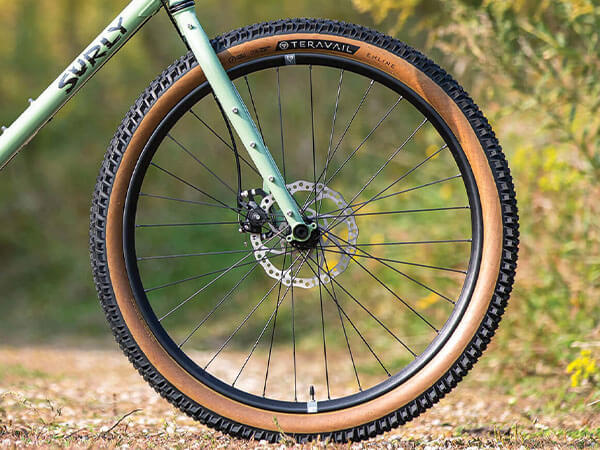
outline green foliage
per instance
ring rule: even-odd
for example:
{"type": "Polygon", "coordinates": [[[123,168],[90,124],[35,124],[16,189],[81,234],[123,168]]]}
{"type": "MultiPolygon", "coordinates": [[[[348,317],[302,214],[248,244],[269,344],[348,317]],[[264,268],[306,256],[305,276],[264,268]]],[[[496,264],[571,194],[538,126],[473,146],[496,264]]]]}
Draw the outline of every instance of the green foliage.
{"type": "Polygon", "coordinates": [[[600,182],[600,9],[597,0],[520,0],[516,1],[468,0],[352,0],[358,10],[372,14],[375,19],[410,42],[425,40],[428,53],[441,53],[440,60],[473,94],[493,121],[508,154],[516,184],[522,226],[521,251],[517,286],[504,333],[500,333],[500,345],[511,365],[517,357],[525,368],[534,354],[537,359],[555,365],[564,362],[565,350],[574,339],[590,339],[598,337],[597,320],[600,314],[600,229],[598,225],[600,182]]]}
{"type": "Polygon", "coordinates": [[[523,0],[514,2],[453,0],[449,1],[413,0],[407,2],[396,0],[352,0],[360,11],[372,13],[378,22],[392,14],[398,15],[397,26],[404,25],[408,18],[414,16],[414,30],[427,34],[429,47],[441,50],[453,73],[475,79],[476,92],[498,102],[500,117],[524,111],[533,116],[537,130],[545,132],[551,142],[563,144],[578,152],[582,158],[580,170],[586,172],[600,170],[600,117],[595,113],[600,105],[600,8],[594,0],[545,1],[541,2],[523,0]]]}

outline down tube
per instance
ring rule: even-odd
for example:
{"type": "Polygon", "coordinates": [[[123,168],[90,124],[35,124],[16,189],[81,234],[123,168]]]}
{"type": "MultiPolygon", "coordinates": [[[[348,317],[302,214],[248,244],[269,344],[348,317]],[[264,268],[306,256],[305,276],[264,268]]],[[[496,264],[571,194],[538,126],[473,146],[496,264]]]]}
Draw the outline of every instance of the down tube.
{"type": "Polygon", "coordinates": [[[139,29],[142,25],[161,8],[161,0],[133,0],[115,19],[36,100],[30,100],[30,105],[10,127],[5,129],[0,137],[0,170],[4,168],[8,163],[37,133],[80,89],[139,29]]]}

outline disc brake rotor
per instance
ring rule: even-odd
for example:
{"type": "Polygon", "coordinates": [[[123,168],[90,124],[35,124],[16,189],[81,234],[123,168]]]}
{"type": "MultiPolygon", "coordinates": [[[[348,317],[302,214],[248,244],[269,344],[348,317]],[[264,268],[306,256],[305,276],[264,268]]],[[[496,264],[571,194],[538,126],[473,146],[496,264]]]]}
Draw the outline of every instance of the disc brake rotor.
{"type": "MultiPolygon", "coordinates": [[[[339,276],[348,266],[351,259],[356,252],[356,245],[359,233],[353,213],[341,194],[319,183],[316,187],[317,197],[309,204],[322,203],[325,199],[334,203],[337,208],[336,212],[325,217],[317,217],[317,212],[313,209],[307,207],[304,212],[308,219],[317,220],[319,227],[323,232],[315,248],[308,251],[315,255],[318,249],[320,255],[312,260],[318,260],[322,270],[320,276],[322,283],[326,284],[331,282],[331,278],[339,276]],[[342,242],[326,231],[332,226],[337,227],[345,224],[347,232],[347,238],[342,242]],[[335,247],[330,259],[328,267],[321,251],[321,246],[328,248],[335,247]],[[334,255],[339,257],[334,266],[330,266],[334,255]]],[[[269,248],[265,243],[271,239],[263,239],[260,233],[250,233],[250,241],[255,251],[254,255],[269,277],[279,280],[288,287],[292,284],[296,287],[309,289],[318,286],[318,276],[298,277],[292,266],[285,269],[278,267],[271,261],[270,257],[290,252],[291,246],[283,238],[278,245],[269,248]]],[[[315,192],[315,183],[300,180],[287,185],[289,192],[293,195],[298,192],[315,192]]],[[[273,196],[269,195],[262,199],[260,206],[269,216],[275,203],[273,196]]],[[[287,226],[287,222],[283,221],[278,227],[270,225],[275,233],[282,233],[287,226]]],[[[298,250],[292,249],[292,258],[296,258],[298,250]]]]}

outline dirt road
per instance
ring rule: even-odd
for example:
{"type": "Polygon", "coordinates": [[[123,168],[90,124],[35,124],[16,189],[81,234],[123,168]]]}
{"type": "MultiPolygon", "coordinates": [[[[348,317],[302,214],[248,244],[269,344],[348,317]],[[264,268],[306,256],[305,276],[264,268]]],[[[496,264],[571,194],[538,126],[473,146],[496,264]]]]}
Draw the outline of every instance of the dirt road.
{"type": "MultiPolygon", "coordinates": [[[[294,444],[283,442],[273,446],[265,443],[240,441],[211,430],[181,414],[149,388],[115,346],[92,349],[50,347],[0,348],[0,447],[51,447],[138,448],[142,447],[179,448],[283,448],[294,444]]],[[[455,391],[424,416],[379,438],[362,443],[334,447],[325,443],[306,445],[305,448],[412,448],[425,446],[429,448],[490,447],[582,447],[597,446],[600,441],[600,417],[593,408],[547,412],[546,399],[520,388],[507,393],[492,388],[484,381],[486,368],[480,367],[455,391]]]]}

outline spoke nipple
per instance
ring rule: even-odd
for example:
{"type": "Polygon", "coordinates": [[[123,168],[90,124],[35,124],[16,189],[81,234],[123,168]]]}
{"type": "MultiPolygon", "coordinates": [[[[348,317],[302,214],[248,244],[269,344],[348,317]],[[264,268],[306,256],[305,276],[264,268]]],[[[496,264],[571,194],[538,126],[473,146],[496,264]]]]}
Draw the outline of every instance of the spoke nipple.
{"type": "Polygon", "coordinates": [[[235,106],[232,110],[232,111],[234,114],[238,114],[239,113],[239,109],[236,107],[235,106]]]}
{"type": "Polygon", "coordinates": [[[274,176],[269,176],[268,180],[269,180],[272,184],[275,180],[274,176]]]}
{"type": "Polygon", "coordinates": [[[4,133],[8,128],[6,126],[2,126],[1,129],[2,133],[4,133]]]}
{"type": "Polygon", "coordinates": [[[29,104],[33,104],[34,102],[35,101],[31,98],[28,99],[29,104]]]}
{"type": "Polygon", "coordinates": [[[188,29],[192,30],[195,29],[194,25],[192,24],[188,24],[188,29]]]}
{"type": "Polygon", "coordinates": [[[257,144],[255,142],[251,142],[250,145],[251,148],[255,149],[257,148],[257,144]]]}
{"type": "Polygon", "coordinates": [[[291,211],[287,211],[287,213],[286,213],[288,217],[293,217],[294,215],[293,211],[289,210],[291,211]]]}

